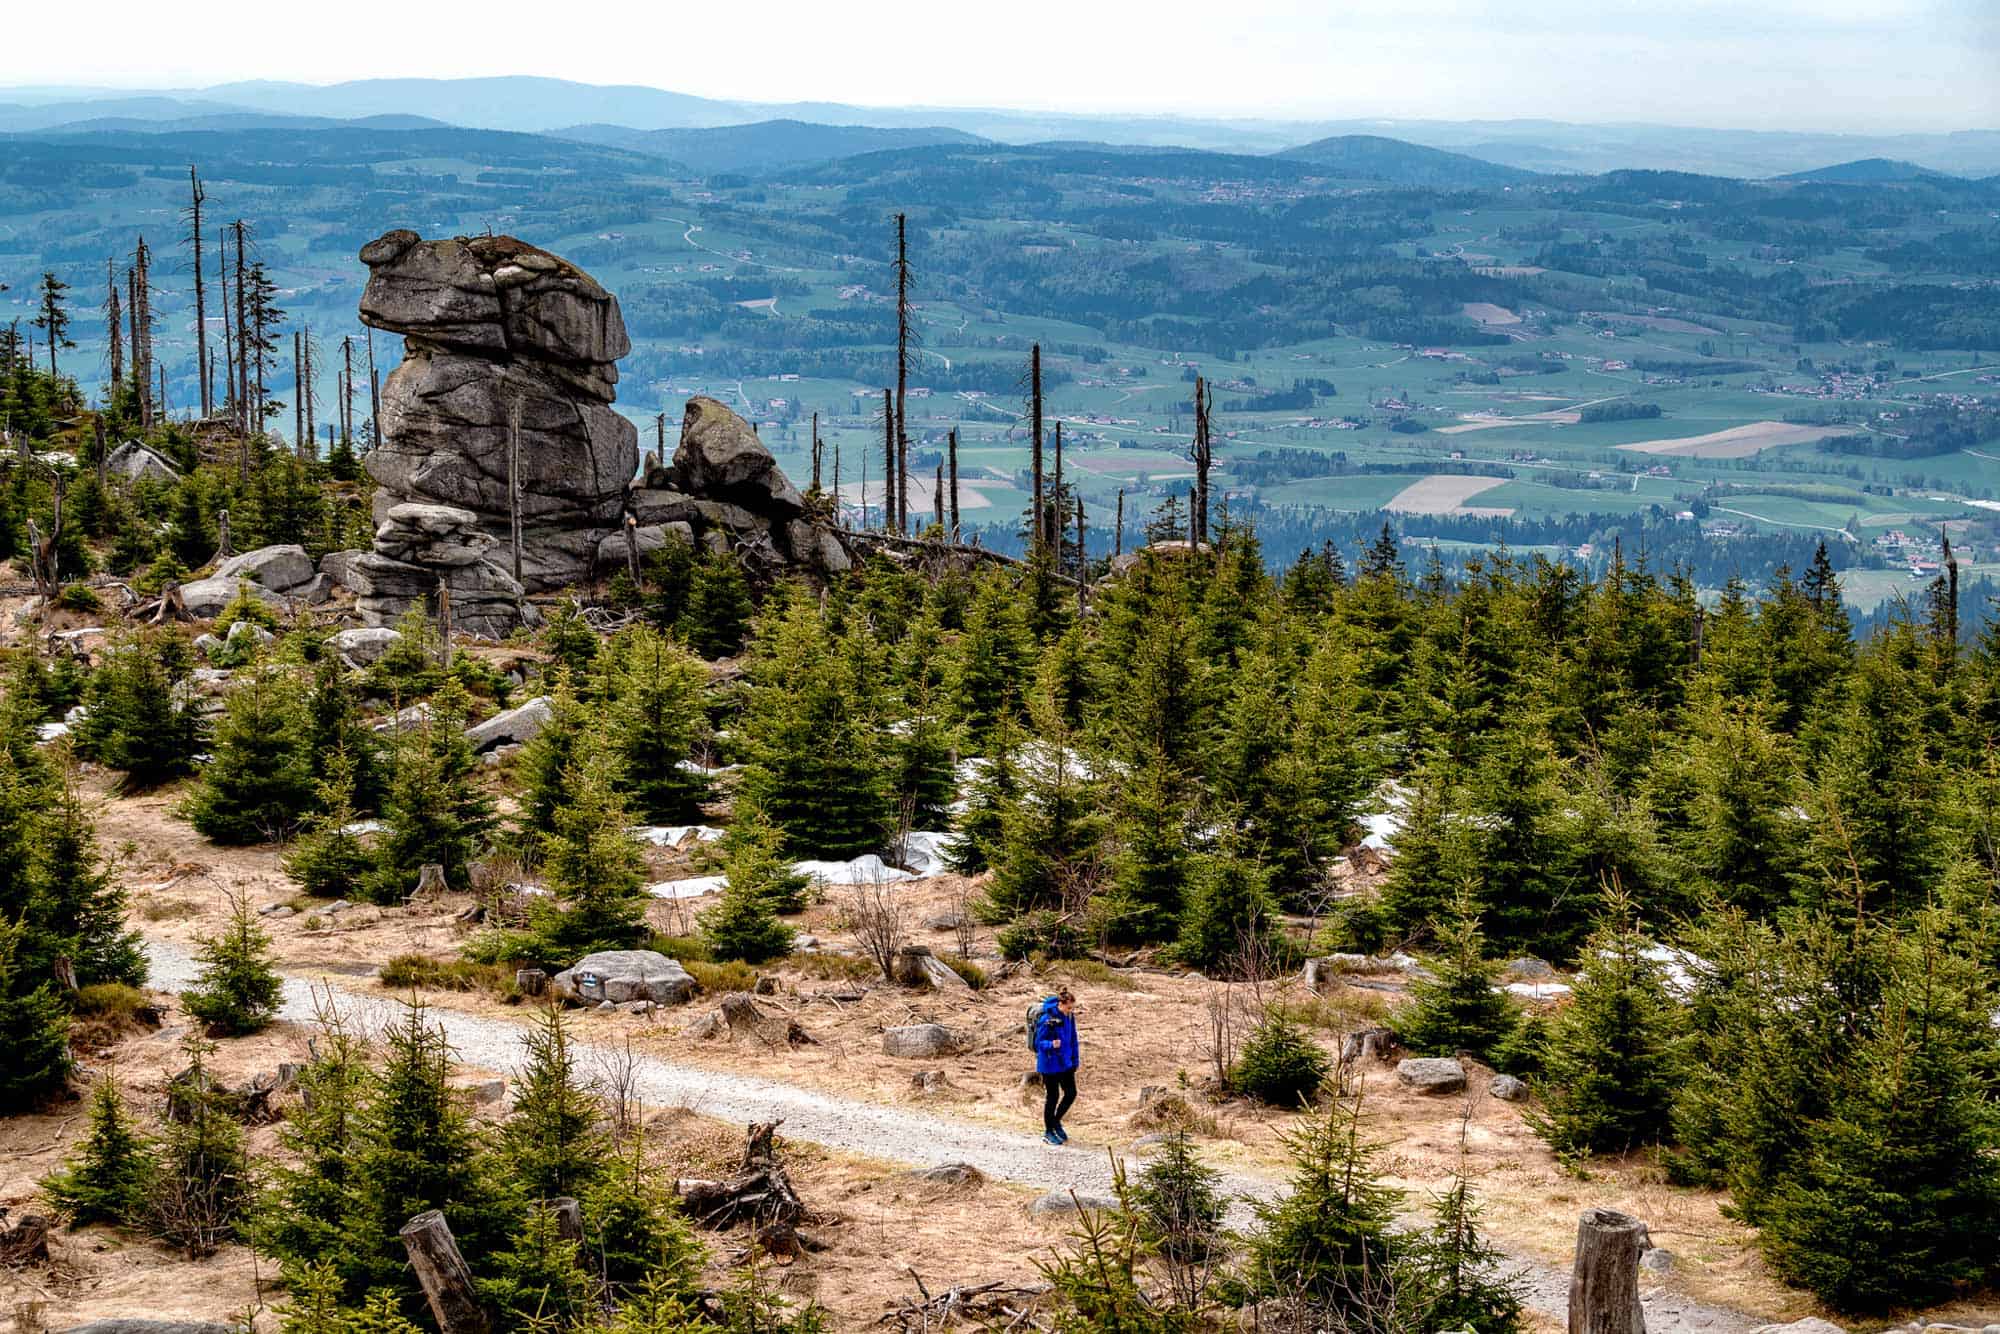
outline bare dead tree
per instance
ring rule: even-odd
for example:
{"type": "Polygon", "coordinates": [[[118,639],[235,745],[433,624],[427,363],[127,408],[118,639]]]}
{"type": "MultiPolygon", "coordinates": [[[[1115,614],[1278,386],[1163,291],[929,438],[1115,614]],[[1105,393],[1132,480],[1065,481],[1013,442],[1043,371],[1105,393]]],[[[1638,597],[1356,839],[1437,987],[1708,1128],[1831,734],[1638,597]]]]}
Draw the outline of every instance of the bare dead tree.
{"type": "Polygon", "coordinates": [[[1054,546],[1055,568],[1058,573],[1064,572],[1064,535],[1067,527],[1063,491],[1063,424],[1059,418],[1054,424],[1053,441],[1053,468],[1052,487],[1048,501],[1049,509],[1048,532],[1054,546]]]}
{"type": "Polygon", "coordinates": [[[1078,564],[1077,579],[1077,603],[1079,616],[1085,611],[1088,582],[1088,563],[1085,544],[1086,527],[1085,504],[1080,495],[1075,501],[1076,543],[1078,564]]]}
{"type": "Polygon", "coordinates": [[[811,418],[811,435],[810,439],[812,474],[812,490],[816,492],[821,491],[822,477],[822,443],[818,429],[818,414],[815,410],[811,418]]]}
{"type": "Polygon", "coordinates": [[[897,532],[906,534],[909,520],[908,435],[906,414],[908,378],[912,353],[912,310],[909,300],[910,269],[907,256],[906,215],[899,213],[897,219],[896,299],[898,331],[894,435],[896,448],[895,463],[897,498],[897,532]]]}
{"type": "Polygon", "coordinates": [[[1031,408],[1032,490],[1033,522],[1031,547],[1039,548],[1045,540],[1043,457],[1043,398],[1041,350],[1037,342],[1031,348],[1030,378],[1031,408]]]}
{"type": "Polygon", "coordinates": [[[949,538],[954,544],[960,540],[960,507],[958,461],[958,438],[956,428],[950,428],[947,438],[947,462],[949,477],[949,538]]]}
{"type": "Polygon", "coordinates": [[[304,460],[311,432],[305,420],[305,406],[308,396],[305,387],[305,365],[304,336],[302,331],[295,330],[293,336],[294,369],[295,377],[294,430],[295,451],[300,460],[304,460]]]}
{"type": "Polygon", "coordinates": [[[902,531],[901,519],[897,511],[896,496],[897,459],[896,454],[896,421],[892,390],[885,386],[883,393],[885,464],[884,527],[902,531]]]}
{"type": "Polygon", "coordinates": [[[114,259],[107,258],[107,297],[104,308],[108,336],[107,343],[110,381],[115,391],[124,382],[123,321],[121,301],[114,259]]]}
{"type": "Polygon", "coordinates": [[[942,531],[945,522],[944,503],[944,465],[941,460],[936,467],[933,485],[933,501],[934,523],[942,531]]]}
{"type": "Polygon", "coordinates": [[[190,228],[188,237],[193,271],[197,367],[202,417],[207,418],[213,413],[213,390],[210,378],[206,323],[206,288],[204,272],[202,235],[202,209],[206,197],[195,167],[190,165],[190,205],[185,212],[190,228]]]}
{"type": "Polygon", "coordinates": [[[1125,491],[1122,487],[1117,491],[1114,531],[1114,560],[1122,555],[1122,543],[1124,528],[1124,511],[1125,491]]]}
{"type": "Polygon", "coordinates": [[[1194,439],[1191,456],[1196,472],[1196,481],[1191,504],[1191,526],[1194,534],[1193,541],[1198,545],[1208,539],[1209,474],[1212,458],[1212,446],[1209,421],[1211,404],[1205,380],[1198,376],[1196,380],[1194,405],[1195,413],[1194,439]]]}
{"type": "Polygon", "coordinates": [[[879,968],[885,980],[892,980],[895,957],[905,938],[902,902],[893,884],[877,878],[854,886],[848,905],[849,927],[864,955],[879,968]]]}
{"type": "Polygon", "coordinates": [[[218,289],[224,348],[224,386],[228,415],[239,431],[243,430],[242,407],[237,392],[237,362],[234,324],[232,319],[227,264],[226,234],[217,238],[218,256],[218,289]]]}
{"type": "Polygon", "coordinates": [[[353,445],[354,427],[354,376],[353,341],[350,335],[342,338],[343,378],[341,429],[341,441],[351,450],[353,445]]]}
{"type": "Polygon", "coordinates": [[[247,251],[246,223],[239,218],[232,224],[235,246],[235,281],[237,372],[236,398],[239,417],[239,429],[246,437],[253,431],[250,363],[251,359],[246,255],[247,251]]]}
{"type": "Polygon", "coordinates": [[[521,579],[522,549],[520,477],[520,429],[525,399],[518,396],[510,407],[509,418],[508,487],[510,530],[511,574],[517,584],[521,579]]]}
{"type": "Polygon", "coordinates": [[[371,449],[380,444],[380,416],[381,408],[379,379],[377,374],[372,335],[372,329],[365,330],[368,374],[370,387],[370,436],[369,445],[371,449]]]}

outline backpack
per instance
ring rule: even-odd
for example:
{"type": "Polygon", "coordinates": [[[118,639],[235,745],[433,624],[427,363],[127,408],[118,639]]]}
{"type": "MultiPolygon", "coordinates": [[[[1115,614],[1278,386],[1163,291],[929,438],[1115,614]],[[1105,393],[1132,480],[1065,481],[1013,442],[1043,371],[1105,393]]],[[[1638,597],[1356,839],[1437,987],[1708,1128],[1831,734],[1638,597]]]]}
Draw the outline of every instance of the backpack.
{"type": "Polygon", "coordinates": [[[1027,1044],[1030,1050],[1039,1053],[1040,1032],[1050,1006],[1055,998],[1050,997],[1031,1003],[1027,1012],[1025,1030],[1027,1044]]]}

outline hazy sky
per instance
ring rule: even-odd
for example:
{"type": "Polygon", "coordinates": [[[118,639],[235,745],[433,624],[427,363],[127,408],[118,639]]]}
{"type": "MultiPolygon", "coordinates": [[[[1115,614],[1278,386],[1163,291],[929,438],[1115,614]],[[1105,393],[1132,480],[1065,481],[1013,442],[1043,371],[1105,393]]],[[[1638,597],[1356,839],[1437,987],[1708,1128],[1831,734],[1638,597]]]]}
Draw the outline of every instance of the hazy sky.
{"type": "Polygon", "coordinates": [[[253,78],[326,83],[356,78],[536,74],[600,83],[637,83],[720,98],[1277,116],[1493,119],[1524,117],[1785,129],[1878,130],[2000,127],[2000,0],[1345,0],[1149,0],[753,0],[729,5],[688,0],[485,0],[473,8],[430,0],[357,0],[318,11],[270,0],[205,0],[195,7],[140,0],[11,5],[0,84],[186,87],[253,78]]]}

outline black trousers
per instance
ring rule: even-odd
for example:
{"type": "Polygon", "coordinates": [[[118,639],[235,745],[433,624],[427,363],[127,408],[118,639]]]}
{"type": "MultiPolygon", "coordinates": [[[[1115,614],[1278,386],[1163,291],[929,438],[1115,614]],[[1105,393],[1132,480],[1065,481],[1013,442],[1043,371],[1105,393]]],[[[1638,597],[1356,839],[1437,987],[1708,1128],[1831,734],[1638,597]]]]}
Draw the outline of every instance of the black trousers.
{"type": "Polygon", "coordinates": [[[1045,1130],[1054,1133],[1061,1131],[1061,1120],[1076,1099],[1075,1070],[1065,1072],[1042,1075],[1045,1088],[1045,1106],[1044,1110],[1045,1130]]]}

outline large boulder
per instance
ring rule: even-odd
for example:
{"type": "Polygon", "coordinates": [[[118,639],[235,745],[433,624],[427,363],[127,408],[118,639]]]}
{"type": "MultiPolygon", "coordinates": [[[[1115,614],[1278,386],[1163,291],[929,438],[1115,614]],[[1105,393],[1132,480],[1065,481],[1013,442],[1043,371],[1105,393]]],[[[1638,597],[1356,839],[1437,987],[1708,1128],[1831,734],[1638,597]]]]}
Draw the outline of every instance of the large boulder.
{"type": "Polygon", "coordinates": [[[219,615],[242,591],[276,609],[283,609],[286,603],[281,596],[262,585],[245,578],[212,577],[180,584],[178,591],[187,614],[196,619],[209,619],[219,615]]]}
{"type": "Polygon", "coordinates": [[[466,729],[465,738],[475,753],[507,744],[523,745],[537,736],[553,715],[549,697],[539,696],[519,706],[504,711],[466,729]]]}
{"type": "Polygon", "coordinates": [[[700,497],[736,503],[766,519],[791,518],[803,512],[803,498],[747,422],[713,397],[697,396],[689,399],[673,464],[675,488],[700,497]]]}
{"type": "Polygon", "coordinates": [[[883,1035],[883,1052],[892,1057],[923,1059],[958,1054],[967,1046],[962,1036],[944,1025],[933,1022],[887,1028],[883,1035]]]}
{"type": "Polygon", "coordinates": [[[373,551],[398,562],[453,567],[474,564],[496,544],[495,539],[480,528],[477,516],[470,511],[450,506],[407,502],[389,506],[374,536],[373,551]]]}
{"type": "Polygon", "coordinates": [[[550,980],[550,988],[562,998],[585,1003],[649,1001],[659,1004],[681,1004],[692,997],[697,987],[693,979],[678,962],[656,952],[645,950],[603,951],[586,956],[550,980]]]}
{"type": "Polygon", "coordinates": [[[411,606],[434,596],[441,582],[449,592],[453,629],[482,638],[501,639],[521,626],[539,623],[535,609],[523,601],[523,587],[498,565],[483,559],[465,566],[431,567],[402,562],[371,552],[356,559],[347,572],[348,586],[358,594],[356,606],[366,626],[393,627],[411,606]]]}
{"type": "Polygon", "coordinates": [[[240,578],[247,579],[275,592],[290,593],[311,583],[318,571],[302,545],[288,544],[263,547],[228,558],[216,568],[214,577],[231,579],[240,578]]]}
{"type": "Polygon", "coordinates": [[[413,231],[397,229],[364,246],[360,256],[371,272],[360,306],[363,323],[443,346],[470,349],[488,354],[536,357],[556,362],[606,366],[630,353],[630,343],[616,298],[569,261],[509,236],[423,240],[413,231]]]}
{"type": "Polygon", "coordinates": [[[358,669],[368,667],[380,659],[402,636],[397,630],[385,627],[357,627],[341,630],[329,638],[328,645],[347,666],[358,669]]]}
{"type": "Polygon", "coordinates": [[[1418,1093],[1428,1095],[1445,1095],[1464,1091],[1468,1078],[1462,1065],[1456,1058],[1410,1058],[1399,1062],[1397,1069],[1398,1081],[1418,1093]]]}
{"type": "Polygon", "coordinates": [[[105,471],[110,474],[134,480],[149,478],[162,482],[172,482],[179,479],[181,473],[172,463],[148,447],[136,441],[127,441],[117,446],[105,458],[105,471]]]}

